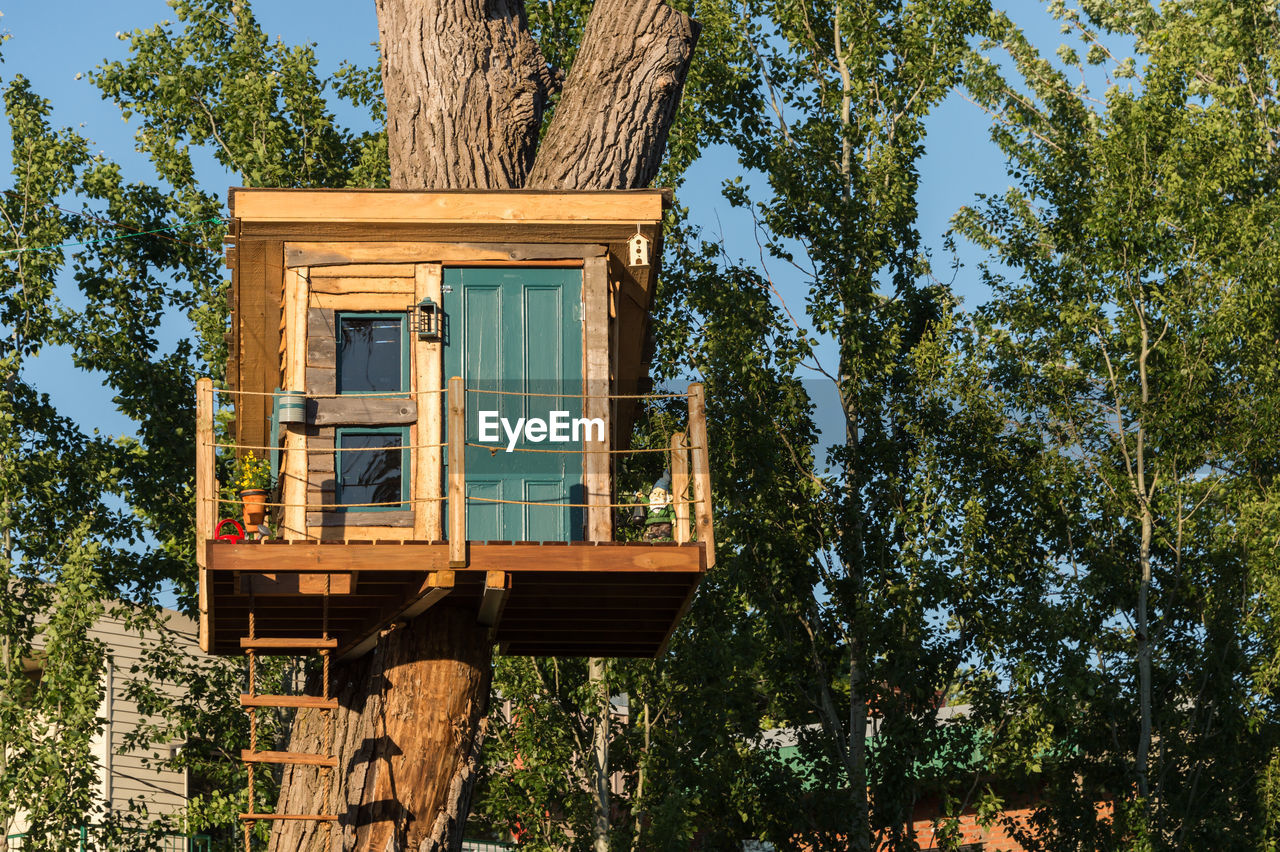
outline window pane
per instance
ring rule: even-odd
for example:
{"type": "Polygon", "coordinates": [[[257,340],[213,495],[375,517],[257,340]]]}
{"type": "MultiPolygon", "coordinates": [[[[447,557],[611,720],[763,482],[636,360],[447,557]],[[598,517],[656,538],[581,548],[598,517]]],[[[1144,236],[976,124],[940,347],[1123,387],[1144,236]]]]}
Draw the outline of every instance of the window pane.
{"type": "Polygon", "coordinates": [[[402,391],[403,318],[398,315],[385,318],[340,317],[338,367],[339,392],[391,392],[402,391]]]}
{"type": "MultiPolygon", "coordinates": [[[[338,453],[339,479],[340,492],[337,499],[340,504],[365,503],[397,503],[403,499],[403,451],[399,448],[403,442],[403,433],[340,433],[338,443],[343,452],[338,453]]],[[[355,511],[383,508],[379,507],[365,507],[355,511]]]]}

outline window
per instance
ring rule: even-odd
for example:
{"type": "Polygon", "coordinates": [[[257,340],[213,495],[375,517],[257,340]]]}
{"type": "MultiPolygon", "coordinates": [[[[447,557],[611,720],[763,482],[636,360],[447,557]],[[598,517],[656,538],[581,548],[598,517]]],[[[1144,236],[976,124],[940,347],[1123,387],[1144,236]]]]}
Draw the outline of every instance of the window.
{"type": "MultiPolygon", "coordinates": [[[[376,512],[408,508],[409,464],[409,432],[407,427],[360,426],[337,429],[335,437],[336,457],[336,503],[351,512],[376,512]]],[[[409,361],[406,319],[403,313],[373,313],[341,312],[336,315],[336,390],[341,394],[400,393],[409,391],[409,361]]]]}
{"type": "Polygon", "coordinates": [[[339,428],[336,435],[337,461],[336,503],[358,512],[381,511],[407,508],[408,471],[408,427],[339,428]],[[389,504],[378,506],[351,506],[370,503],[389,504]]]}
{"type": "Polygon", "coordinates": [[[371,393],[402,392],[408,390],[408,338],[405,328],[405,317],[403,313],[340,313],[336,315],[337,327],[337,389],[339,393],[371,393]]]}

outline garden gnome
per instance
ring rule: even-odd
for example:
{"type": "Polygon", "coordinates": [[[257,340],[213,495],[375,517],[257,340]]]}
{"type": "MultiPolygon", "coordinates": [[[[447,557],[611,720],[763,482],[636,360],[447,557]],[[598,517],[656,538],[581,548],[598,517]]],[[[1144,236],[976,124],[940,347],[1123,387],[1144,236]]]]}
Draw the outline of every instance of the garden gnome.
{"type": "Polygon", "coordinates": [[[674,517],[674,508],[670,492],[671,478],[669,471],[664,471],[660,479],[655,483],[648,496],[648,505],[645,520],[645,527],[642,538],[646,541],[656,541],[671,540],[674,517]]]}

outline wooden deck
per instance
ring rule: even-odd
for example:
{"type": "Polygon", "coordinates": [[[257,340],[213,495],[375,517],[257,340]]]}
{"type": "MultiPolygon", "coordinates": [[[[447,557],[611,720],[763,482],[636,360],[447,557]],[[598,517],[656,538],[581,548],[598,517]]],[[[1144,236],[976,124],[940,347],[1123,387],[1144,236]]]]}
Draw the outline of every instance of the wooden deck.
{"type": "MultiPolygon", "coordinates": [[[[249,635],[248,617],[251,591],[258,637],[264,640],[321,636],[323,593],[329,592],[329,624],[339,659],[359,657],[373,648],[380,631],[440,604],[474,609],[478,622],[492,626],[501,654],[526,655],[654,657],[662,651],[706,569],[705,549],[699,543],[468,542],[466,568],[452,567],[447,542],[367,541],[235,543],[209,540],[203,544],[208,579],[207,620],[212,654],[243,654],[242,638],[249,635]]],[[[279,652],[288,653],[289,642],[281,640],[279,652]]]]}

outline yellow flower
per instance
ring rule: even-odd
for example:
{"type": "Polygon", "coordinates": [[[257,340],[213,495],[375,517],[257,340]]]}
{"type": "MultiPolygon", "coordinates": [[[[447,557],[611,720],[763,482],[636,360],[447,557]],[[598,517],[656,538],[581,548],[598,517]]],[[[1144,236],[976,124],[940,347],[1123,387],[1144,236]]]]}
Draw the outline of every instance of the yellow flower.
{"type": "Polygon", "coordinates": [[[269,489],[271,485],[271,475],[269,460],[257,458],[253,451],[249,451],[238,461],[234,483],[234,490],[239,491],[253,489],[269,489]]]}

